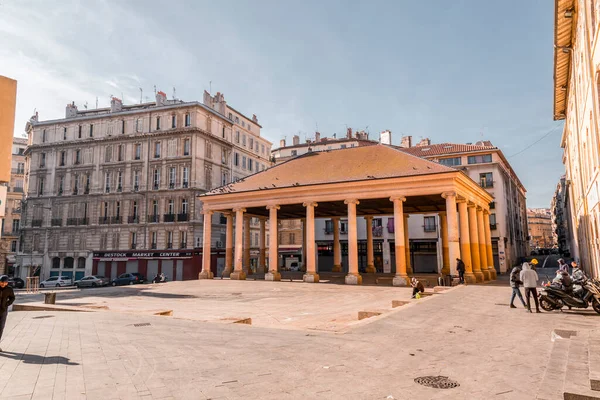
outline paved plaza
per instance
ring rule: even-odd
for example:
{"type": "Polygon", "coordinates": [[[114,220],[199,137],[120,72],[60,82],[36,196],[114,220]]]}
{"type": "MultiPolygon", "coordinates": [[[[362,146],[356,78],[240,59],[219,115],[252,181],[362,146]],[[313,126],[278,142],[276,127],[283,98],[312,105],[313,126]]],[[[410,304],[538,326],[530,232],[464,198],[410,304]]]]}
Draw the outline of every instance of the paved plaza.
{"type": "MultiPolygon", "coordinates": [[[[509,288],[495,285],[470,285],[415,301],[408,305],[391,309],[390,300],[410,298],[410,289],[372,286],[351,286],[286,282],[239,282],[215,280],[171,283],[159,287],[145,286],[85,290],[59,294],[58,300],[83,305],[106,301],[110,309],[93,312],[15,311],[10,314],[0,356],[0,399],[289,399],[442,399],[533,399],[538,391],[552,347],[551,336],[553,329],[589,330],[600,327],[600,318],[593,311],[529,314],[522,308],[508,309],[509,288]],[[356,310],[380,308],[385,314],[359,322],[354,319],[331,329],[325,323],[334,318],[336,307],[340,319],[349,318],[356,310]],[[414,383],[415,377],[445,375],[461,385],[453,389],[432,389],[414,383]],[[239,317],[252,317],[252,325],[216,321],[220,313],[240,309],[239,317]],[[173,317],[153,316],[147,310],[174,309],[173,317]],[[143,295],[139,291],[155,293],[161,296],[143,295]],[[205,319],[192,316],[196,314],[209,314],[205,319]],[[317,313],[302,319],[302,313],[317,313]],[[127,303],[132,308],[124,313],[127,303]]],[[[17,303],[26,300],[26,296],[18,296],[17,303]]]]}

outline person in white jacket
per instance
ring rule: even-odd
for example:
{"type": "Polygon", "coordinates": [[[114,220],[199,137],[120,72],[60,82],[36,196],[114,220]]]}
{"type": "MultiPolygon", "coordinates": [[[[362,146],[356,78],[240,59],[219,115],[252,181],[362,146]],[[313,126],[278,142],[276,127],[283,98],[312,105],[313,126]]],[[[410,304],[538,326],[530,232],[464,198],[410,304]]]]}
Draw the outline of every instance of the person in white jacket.
{"type": "Polygon", "coordinates": [[[527,310],[531,313],[530,299],[530,295],[533,295],[535,303],[536,309],[536,313],[540,313],[539,307],[538,296],[537,290],[536,290],[538,278],[537,272],[531,268],[527,262],[524,262],[522,268],[520,275],[520,279],[523,283],[525,290],[526,299],[527,305],[527,310]]]}

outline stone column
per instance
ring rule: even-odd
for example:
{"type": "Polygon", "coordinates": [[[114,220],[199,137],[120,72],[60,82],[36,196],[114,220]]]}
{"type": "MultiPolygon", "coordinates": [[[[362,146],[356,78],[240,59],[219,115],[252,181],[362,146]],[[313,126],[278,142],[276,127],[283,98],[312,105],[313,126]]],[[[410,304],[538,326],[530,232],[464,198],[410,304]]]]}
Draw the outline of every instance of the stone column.
{"type": "Polygon", "coordinates": [[[477,218],[478,237],[479,241],[479,246],[480,264],[481,270],[484,276],[484,280],[490,280],[490,272],[488,268],[487,261],[487,249],[485,239],[485,231],[483,219],[483,208],[478,206],[476,210],[477,218]]]}
{"type": "Polygon", "coordinates": [[[259,257],[258,268],[257,273],[266,273],[266,242],[265,223],[265,219],[260,217],[259,222],[260,226],[259,249],[259,257]]]}
{"type": "Polygon", "coordinates": [[[269,239],[269,272],[265,274],[265,281],[281,281],[281,274],[279,273],[278,262],[278,230],[277,211],[281,207],[277,205],[271,205],[266,207],[269,211],[269,230],[270,234],[269,239]]]}
{"type": "Polygon", "coordinates": [[[243,238],[244,218],[244,214],[247,209],[242,208],[238,208],[233,210],[236,214],[235,221],[235,262],[234,271],[230,275],[230,279],[239,280],[246,280],[246,274],[243,270],[243,238]]]}
{"type": "Polygon", "coordinates": [[[303,277],[304,282],[315,283],[319,282],[319,276],[316,271],[315,241],[314,209],[318,204],[315,202],[306,202],[302,204],[306,209],[306,242],[305,246],[306,250],[306,271],[303,277]]]}
{"type": "Polygon", "coordinates": [[[356,214],[356,207],[360,202],[356,199],[348,199],[343,202],[348,205],[348,262],[349,268],[348,273],[345,278],[345,284],[362,284],[362,277],[359,273],[358,268],[358,240],[356,214]]]}
{"type": "Polygon", "coordinates": [[[448,243],[448,229],[447,214],[444,212],[439,213],[441,239],[442,245],[442,267],[441,271],[442,275],[449,275],[451,271],[450,268],[450,261],[448,243]]]}
{"type": "Polygon", "coordinates": [[[341,219],[337,218],[332,218],[334,240],[333,245],[334,254],[332,272],[342,272],[342,263],[341,248],[339,236],[340,235],[339,228],[339,220],[341,219]]]}
{"type": "Polygon", "coordinates": [[[414,273],[413,272],[410,255],[409,229],[408,222],[409,216],[408,214],[404,214],[404,235],[405,243],[404,241],[405,255],[405,259],[407,275],[411,275],[414,273]]]}
{"type": "Polygon", "coordinates": [[[226,247],[225,268],[222,274],[223,277],[229,277],[233,269],[233,244],[234,240],[233,221],[233,217],[232,213],[226,213],[226,243],[226,247]]]}
{"type": "Polygon", "coordinates": [[[446,200],[446,208],[448,231],[448,244],[449,260],[454,260],[454,263],[450,263],[450,270],[452,275],[457,275],[455,259],[460,256],[460,249],[458,233],[458,218],[456,200],[456,192],[447,192],[442,195],[446,200]]]}
{"type": "Polygon", "coordinates": [[[250,253],[251,245],[251,234],[250,221],[250,217],[246,217],[244,220],[244,239],[243,262],[243,268],[247,275],[252,275],[253,272],[251,266],[251,257],[250,253]]]}
{"type": "Polygon", "coordinates": [[[465,283],[476,283],[476,278],[473,272],[473,266],[471,256],[471,245],[469,235],[469,226],[468,217],[467,200],[459,200],[458,203],[460,230],[461,259],[465,265],[465,283]]]}
{"type": "Polygon", "coordinates": [[[373,236],[372,224],[373,217],[371,216],[364,217],[366,225],[367,241],[367,262],[366,273],[375,273],[374,260],[373,236]]]}
{"type": "Polygon", "coordinates": [[[477,220],[476,209],[474,204],[468,204],[468,214],[469,232],[471,255],[472,262],[473,268],[473,272],[476,278],[476,282],[483,282],[484,276],[481,270],[479,250],[479,244],[478,242],[479,238],[477,226],[477,220]]]}
{"type": "Polygon", "coordinates": [[[204,218],[203,237],[202,270],[199,275],[199,279],[213,279],[214,276],[211,270],[211,246],[212,216],[213,212],[208,210],[203,211],[204,218]]]}
{"type": "Polygon", "coordinates": [[[403,207],[403,202],[407,199],[402,196],[394,196],[389,199],[393,202],[394,212],[394,224],[395,246],[396,269],[396,273],[393,279],[393,286],[407,286],[409,282],[406,267],[405,238],[403,207]]]}
{"type": "Polygon", "coordinates": [[[488,269],[490,273],[490,279],[495,280],[497,279],[497,274],[494,266],[493,257],[492,243],[491,238],[491,230],[489,220],[489,210],[484,209],[483,214],[484,212],[484,226],[486,246],[487,261],[488,265],[488,269]]]}
{"type": "Polygon", "coordinates": [[[306,272],[307,256],[307,252],[306,241],[307,243],[306,236],[306,218],[302,219],[302,258],[301,271],[306,272]]]}

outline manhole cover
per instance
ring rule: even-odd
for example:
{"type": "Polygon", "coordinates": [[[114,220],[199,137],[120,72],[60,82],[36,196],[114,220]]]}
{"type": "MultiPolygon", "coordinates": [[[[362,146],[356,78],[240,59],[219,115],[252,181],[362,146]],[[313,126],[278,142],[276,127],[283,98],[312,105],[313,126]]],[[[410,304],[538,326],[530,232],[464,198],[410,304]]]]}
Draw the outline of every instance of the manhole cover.
{"type": "Polygon", "coordinates": [[[414,379],[415,382],[421,385],[428,387],[440,389],[448,389],[455,388],[460,386],[458,382],[451,380],[444,376],[425,376],[423,377],[419,377],[414,379]]]}
{"type": "Polygon", "coordinates": [[[42,316],[32,317],[32,319],[40,319],[51,318],[55,316],[47,315],[46,316],[42,316]]]}

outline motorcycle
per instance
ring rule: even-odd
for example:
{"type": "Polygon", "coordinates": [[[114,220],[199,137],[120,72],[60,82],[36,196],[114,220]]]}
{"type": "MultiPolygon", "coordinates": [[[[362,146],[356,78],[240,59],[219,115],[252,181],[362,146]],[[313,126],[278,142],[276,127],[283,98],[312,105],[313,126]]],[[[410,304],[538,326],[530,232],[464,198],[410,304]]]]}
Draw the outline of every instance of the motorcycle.
{"type": "Polygon", "coordinates": [[[583,296],[571,295],[560,288],[556,286],[550,285],[543,288],[539,295],[540,306],[546,311],[559,310],[566,306],[570,309],[575,308],[586,309],[591,304],[594,311],[600,314],[600,282],[594,279],[589,279],[582,283],[583,296]]]}
{"type": "Polygon", "coordinates": [[[153,282],[154,283],[166,283],[167,281],[167,279],[165,275],[163,274],[158,275],[158,274],[154,277],[153,282]]]}

